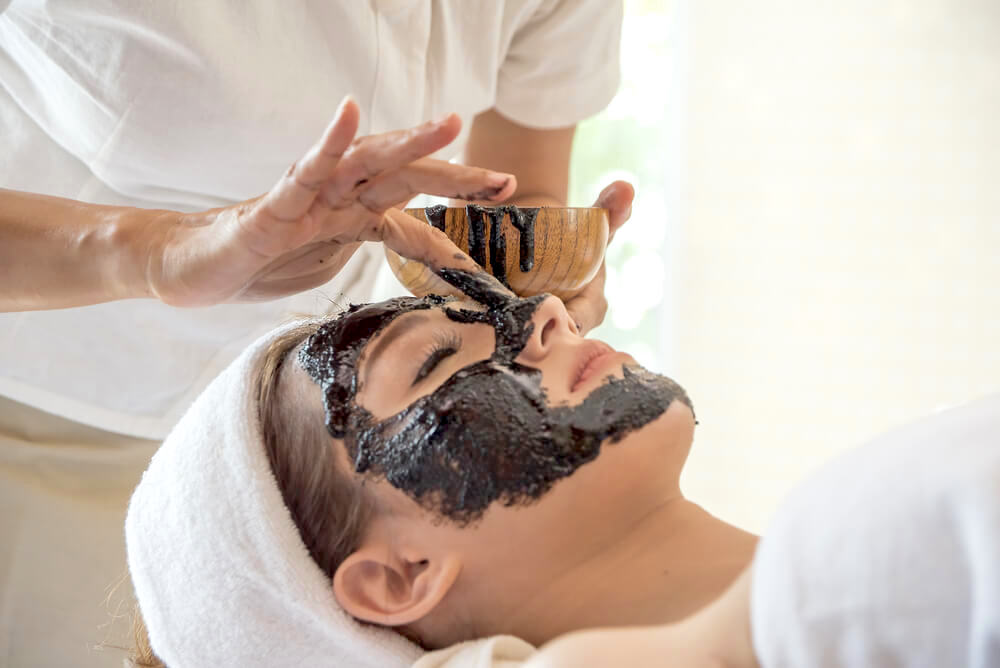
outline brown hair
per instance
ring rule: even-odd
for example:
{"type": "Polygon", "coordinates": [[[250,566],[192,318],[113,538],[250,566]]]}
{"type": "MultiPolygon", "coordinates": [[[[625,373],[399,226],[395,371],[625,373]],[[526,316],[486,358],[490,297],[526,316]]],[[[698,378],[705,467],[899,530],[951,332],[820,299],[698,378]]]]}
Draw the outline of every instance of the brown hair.
{"type": "MultiPolygon", "coordinates": [[[[310,401],[303,393],[317,397],[315,386],[302,370],[288,363],[300,344],[321,325],[323,321],[316,320],[302,323],[289,329],[270,343],[256,370],[256,397],[263,439],[270,465],[285,503],[311,556],[327,576],[332,577],[337,568],[359,545],[363,531],[374,510],[374,499],[337,466],[336,445],[315,412],[323,408],[319,400],[310,401]]],[[[133,617],[134,649],[130,658],[133,666],[147,668],[163,668],[164,664],[153,653],[144,623],[136,605],[133,617]]]]}

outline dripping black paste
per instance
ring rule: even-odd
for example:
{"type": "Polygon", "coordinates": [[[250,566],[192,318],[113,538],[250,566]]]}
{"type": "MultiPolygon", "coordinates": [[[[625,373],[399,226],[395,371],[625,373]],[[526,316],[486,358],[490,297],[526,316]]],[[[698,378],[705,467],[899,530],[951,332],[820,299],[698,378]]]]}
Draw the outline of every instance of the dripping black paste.
{"type": "MultiPolygon", "coordinates": [[[[491,208],[469,203],[466,208],[469,254],[476,263],[489,270],[504,286],[509,287],[507,276],[507,241],[502,225],[504,217],[509,217],[511,224],[519,233],[518,266],[522,272],[531,271],[534,266],[535,253],[534,236],[534,226],[539,211],[538,207],[522,208],[512,205],[506,205],[491,208]],[[486,221],[488,217],[490,228],[490,239],[487,250],[486,233],[486,221]]],[[[428,223],[441,231],[445,231],[447,206],[435,205],[424,208],[428,223]]]]}

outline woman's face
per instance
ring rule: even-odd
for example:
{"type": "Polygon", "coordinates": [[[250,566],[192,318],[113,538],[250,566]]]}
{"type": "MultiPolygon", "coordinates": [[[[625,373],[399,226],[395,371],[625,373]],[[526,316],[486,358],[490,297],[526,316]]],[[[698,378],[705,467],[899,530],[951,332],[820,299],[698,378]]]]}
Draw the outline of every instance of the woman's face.
{"type": "MultiPolygon", "coordinates": [[[[567,575],[574,565],[618,542],[622,531],[641,524],[650,513],[679,497],[678,479],[693,436],[694,418],[688,397],[675,382],[643,370],[629,356],[579,334],[561,301],[553,297],[518,299],[483,282],[458,285],[471,298],[464,301],[406,298],[356,308],[319,330],[302,348],[298,360],[322,391],[328,431],[343,443],[344,458],[377,498],[380,511],[367,532],[378,545],[393,545],[420,563],[459,559],[458,605],[499,610],[530,612],[524,598],[567,575]]],[[[382,624],[388,621],[353,610],[356,615],[382,624]]]]}
{"type": "Polygon", "coordinates": [[[299,361],[323,389],[328,429],[333,437],[343,438],[355,472],[379,476],[437,515],[464,524],[478,519],[495,501],[510,507],[534,503],[585,464],[597,458],[605,442],[616,443],[658,419],[677,400],[690,407],[686,393],[674,382],[641,369],[632,359],[602,343],[581,338],[561,302],[553,297],[517,298],[480,274],[461,272],[452,279],[475,303],[406,298],[356,308],[321,328],[303,347],[299,361]]]}

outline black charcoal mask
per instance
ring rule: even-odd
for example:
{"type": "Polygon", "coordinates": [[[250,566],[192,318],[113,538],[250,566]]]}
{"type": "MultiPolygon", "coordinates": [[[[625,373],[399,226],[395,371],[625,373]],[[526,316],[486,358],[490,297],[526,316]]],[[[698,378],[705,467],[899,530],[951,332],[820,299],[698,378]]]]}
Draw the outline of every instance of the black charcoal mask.
{"type": "Polygon", "coordinates": [[[446,297],[398,298],[375,304],[357,305],[313,334],[300,349],[299,362],[322,389],[328,433],[343,441],[357,473],[381,476],[426,508],[460,524],[477,520],[495,500],[508,506],[532,503],[556,483],[596,457],[604,441],[616,442],[662,415],[675,399],[692,406],[684,390],[668,378],[637,368],[624,368],[624,378],[610,378],[575,406],[549,406],[541,382],[541,372],[514,361],[529,341],[534,325],[530,319],[545,295],[523,299],[515,297],[487,274],[445,269],[438,272],[442,278],[485,307],[484,311],[450,308],[446,297]],[[461,368],[430,394],[420,398],[396,415],[380,420],[355,401],[358,390],[358,362],[367,343],[401,314],[440,307],[449,318],[460,323],[484,323],[493,326],[497,342],[492,357],[461,368]]]}

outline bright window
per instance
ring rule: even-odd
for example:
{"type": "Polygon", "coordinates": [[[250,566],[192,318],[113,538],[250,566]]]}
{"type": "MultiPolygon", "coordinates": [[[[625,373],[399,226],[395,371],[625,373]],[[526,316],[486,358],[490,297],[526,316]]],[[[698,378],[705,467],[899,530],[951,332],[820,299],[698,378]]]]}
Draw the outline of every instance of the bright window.
{"type": "Polygon", "coordinates": [[[669,325],[670,273],[668,263],[672,219],[676,216],[679,150],[680,107],[671,98],[678,89],[682,43],[673,28],[676,24],[666,1],[632,0],[627,1],[622,39],[622,82],[618,94],[603,113],[579,125],[571,168],[570,205],[588,205],[594,202],[601,189],[618,178],[633,183],[636,193],[632,216],[616,236],[608,250],[606,294],[610,308],[604,324],[590,334],[632,355],[650,370],[668,371],[670,350],[669,325]]]}

